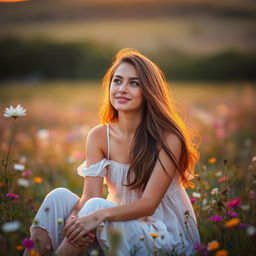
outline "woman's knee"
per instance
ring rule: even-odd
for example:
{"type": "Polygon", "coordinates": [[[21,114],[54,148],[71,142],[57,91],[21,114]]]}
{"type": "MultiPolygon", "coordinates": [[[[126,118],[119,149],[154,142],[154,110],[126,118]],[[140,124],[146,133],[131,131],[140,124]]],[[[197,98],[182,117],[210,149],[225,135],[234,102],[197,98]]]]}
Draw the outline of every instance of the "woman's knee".
{"type": "Polygon", "coordinates": [[[60,188],[56,188],[51,191],[46,195],[45,199],[50,200],[66,200],[70,198],[74,198],[77,197],[75,198],[79,197],[76,195],[68,189],[63,187],[58,187],[60,188]]]}

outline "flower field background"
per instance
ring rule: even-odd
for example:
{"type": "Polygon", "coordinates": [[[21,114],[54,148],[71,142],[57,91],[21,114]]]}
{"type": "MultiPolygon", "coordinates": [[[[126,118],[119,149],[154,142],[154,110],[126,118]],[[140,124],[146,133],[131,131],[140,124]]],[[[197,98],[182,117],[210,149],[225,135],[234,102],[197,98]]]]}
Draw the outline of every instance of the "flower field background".
{"type": "MultiPolygon", "coordinates": [[[[82,193],[83,181],[76,173],[76,168],[85,158],[84,151],[87,132],[98,123],[97,113],[102,94],[100,87],[100,82],[94,81],[67,82],[61,81],[43,84],[34,85],[16,84],[3,84],[0,88],[0,105],[1,109],[0,126],[0,149],[2,162],[0,186],[1,192],[0,247],[0,255],[22,255],[24,247],[31,248],[31,255],[36,255],[29,241],[29,227],[37,210],[48,192],[57,187],[64,187],[68,188],[78,195],[82,193]],[[2,116],[6,107],[21,104],[27,111],[25,116],[20,117],[15,120],[2,116]],[[5,165],[9,149],[10,139],[12,144],[7,169],[5,165]]],[[[194,181],[195,187],[188,190],[193,205],[196,212],[201,238],[201,244],[195,244],[195,255],[255,255],[256,229],[256,115],[256,89],[255,84],[249,83],[175,83],[171,84],[171,95],[186,123],[199,133],[201,159],[197,166],[196,171],[199,175],[194,181]]],[[[188,212],[184,212],[184,221],[190,217],[188,212]]],[[[158,251],[154,255],[161,255],[158,251]]]]}

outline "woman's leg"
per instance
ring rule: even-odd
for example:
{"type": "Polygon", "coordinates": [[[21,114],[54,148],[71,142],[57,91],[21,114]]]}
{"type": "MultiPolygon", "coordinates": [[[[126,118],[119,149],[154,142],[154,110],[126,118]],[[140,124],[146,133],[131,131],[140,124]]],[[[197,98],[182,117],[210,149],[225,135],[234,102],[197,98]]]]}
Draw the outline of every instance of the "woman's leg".
{"type": "MultiPolygon", "coordinates": [[[[61,243],[64,237],[63,229],[66,219],[77,202],[79,198],[76,194],[65,188],[57,188],[48,193],[38,211],[36,215],[33,223],[30,228],[31,235],[31,239],[35,242],[36,246],[34,249],[40,253],[40,255],[44,255],[48,252],[52,250],[56,250],[61,243]]],[[[24,256],[28,255],[28,251],[24,251],[24,256]]]]}
{"type": "MultiPolygon", "coordinates": [[[[36,245],[36,251],[39,252],[40,255],[47,255],[47,253],[52,251],[53,247],[52,248],[51,240],[49,236],[47,231],[45,229],[38,227],[36,227],[31,229],[31,237],[30,239],[34,241],[36,245]]],[[[24,252],[23,256],[29,256],[29,253],[27,249],[24,252]]]]}

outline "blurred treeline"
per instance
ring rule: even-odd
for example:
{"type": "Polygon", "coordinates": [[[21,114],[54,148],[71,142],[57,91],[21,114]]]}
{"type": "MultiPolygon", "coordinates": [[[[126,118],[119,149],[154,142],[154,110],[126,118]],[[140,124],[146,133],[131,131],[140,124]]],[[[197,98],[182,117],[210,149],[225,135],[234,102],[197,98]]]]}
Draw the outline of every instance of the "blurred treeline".
{"type": "MultiPolygon", "coordinates": [[[[0,80],[3,81],[10,78],[15,79],[37,80],[48,79],[101,79],[116,52],[113,47],[91,42],[60,42],[45,40],[26,40],[11,38],[0,40],[0,80]],[[102,47],[104,47],[104,54],[102,54],[102,47]]],[[[167,48],[163,48],[155,54],[150,52],[149,57],[161,67],[167,78],[178,80],[256,80],[256,75],[255,68],[256,56],[248,53],[244,53],[231,49],[209,55],[203,55],[193,56],[167,48]]]]}

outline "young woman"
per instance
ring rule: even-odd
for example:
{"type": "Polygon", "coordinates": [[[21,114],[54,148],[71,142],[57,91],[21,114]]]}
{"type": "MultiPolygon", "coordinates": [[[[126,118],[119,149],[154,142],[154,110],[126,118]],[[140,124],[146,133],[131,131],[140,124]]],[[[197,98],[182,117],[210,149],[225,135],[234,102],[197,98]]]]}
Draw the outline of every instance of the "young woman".
{"type": "Polygon", "coordinates": [[[170,98],[167,84],[163,74],[157,65],[136,50],[128,48],[118,52],[113,63],[107,72],[103,80],[105,95],[101,111],[101,125],[95,127],[88,134],[86,146],[86,160],[78,169],[78,174],[84,177],[84,188],[81,198],[64,188],[55,189],[48,194],[40,208],[31,227],[31,239],[36,240],[39,236],[42,244],[38,251],[42,254],[52,248],[57,255],[79,255],[87,248],[91,248],[95,244],[94,239],[106,254],[111,248],[111,230],[117,230],[121,237],[117,249],[117,256],[136,255],[157,255],[161,252],[177,253],[181,255],[192,255],[195,242],[200,242],[195,215],[185,188],[193,183],[189,181],[194,175],[194,166],[198,159],[198,152],[192,141],[192,135],[175,110],[170,98]],[[107,199],[103,199],[103,181],[104,177],[108,186],[109,191],[107,199]]]}

